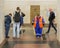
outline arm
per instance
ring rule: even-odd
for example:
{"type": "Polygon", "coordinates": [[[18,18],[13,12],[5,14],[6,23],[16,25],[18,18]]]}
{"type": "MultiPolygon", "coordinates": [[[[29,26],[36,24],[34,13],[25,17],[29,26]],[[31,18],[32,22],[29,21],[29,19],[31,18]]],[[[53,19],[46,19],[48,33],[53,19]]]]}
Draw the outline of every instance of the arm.
{"type": "Polygon", "coordinates": [[[34,18],[32,21],[32,26],[34,23],[34,18]]]}
{"type": "Polygon", "coordinates": [[[43,17],[42,22],[43,20],[43,26],[45,23],[45,21],[43,17]]]}
{"type": "Polygon", "coordinates": [[[11,22],[11,17],[10,16],[8,17],[10,24],[11,22]]]}
{"type": "Polygon", "coordinates": [[[9,19],[9,20],[11,24],[11,16],[9,19]]]}
{"type": "Polygon", "coordinates": [[[21,12],[23,17],[26,15],[22,12],[21,12]]]}

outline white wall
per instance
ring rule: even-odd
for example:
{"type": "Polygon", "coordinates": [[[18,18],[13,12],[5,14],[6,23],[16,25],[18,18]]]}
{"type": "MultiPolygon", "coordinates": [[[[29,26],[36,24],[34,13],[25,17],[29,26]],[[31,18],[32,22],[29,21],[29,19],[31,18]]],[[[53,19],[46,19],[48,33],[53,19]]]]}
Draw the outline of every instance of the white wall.
{"type": "Polygon", "coordinates": [[[57,5],[57,1],[55,0],[32,0],[34,1],[30,0],[5,0],[4,9],[5,14],[9,14],[7,13],[12,12],[13,13],[14,12],[16,7],[19,6],[21,9],[26,15],[24,18],[24,23],[30,23],[30,5],[40,5],[40,13],[45,19],[46,23],[48,23],[48,21],[47,12],[48,8],[53,8],[54,11],[57,12],[56,5],[57,7],[56,3],[57,5]]]}
{"type": "Polygon", "coordinates": [[[3,13],[4,15],[3,10],[4,3],[3,5],[4,1],[2,0],[0,0],[0,45],[5,38],[4,35],[4,16],[3,13]]]}

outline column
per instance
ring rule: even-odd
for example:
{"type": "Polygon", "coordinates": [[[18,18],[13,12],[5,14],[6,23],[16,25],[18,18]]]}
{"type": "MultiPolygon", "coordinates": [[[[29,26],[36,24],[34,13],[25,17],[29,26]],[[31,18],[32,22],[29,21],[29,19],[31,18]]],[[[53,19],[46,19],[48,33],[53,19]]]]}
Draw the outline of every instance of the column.
{"type": "Polygon", "coordinates": [[[57,39],[60,43],[60,7],[59,3],[60,5],[60,0],[57,2],[57,9],[58,13],[57,18],[57,39]]]}
{"type": "Polygon", "coordinates": [[[4,0],[0,0],[0,44],[4,41],[5,37],[5,36],[4,33],[5,35],[4,30],[4,13],[3,12],[4,0]]]}

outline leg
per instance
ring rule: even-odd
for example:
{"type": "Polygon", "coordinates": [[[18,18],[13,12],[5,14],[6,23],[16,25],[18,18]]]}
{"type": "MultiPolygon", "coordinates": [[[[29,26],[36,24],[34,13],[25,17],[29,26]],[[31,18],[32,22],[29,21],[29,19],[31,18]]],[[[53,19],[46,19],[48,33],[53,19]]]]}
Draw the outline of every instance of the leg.
{"type": "Polygon", "coordinates": [[[35,33],[33,33],[37,36],[35,37],[38,37],[37,32],[38,31],[36,27],[35,29],[35,33]]]}
{"type": "Polygon", "coordinates": [[[9,32],[10,26],[11,25],[5,27],[5,37],[8,38],[9,38],[8,34],[9,32]]]}
{"type": "Polygon", "coordinates": [[[42,35],[42,28],[39,28],[39,35],[40,33],[39,37],[43,36],[42,35]]]}
{"type": "MultiPolygon", "coordinates": [[[[20,29],[21,27],[21,23],[19,27],[20,29]]],[[[21,29],[20,32],[19,34],[21,34],[21,29]]]]}
{"type": "Polygon", "coordinates": [[[17,23],[17,38],[19,38],[19,37],[20,33],[19,35],[20,31],[20,27],[19,29],[20,23],[21,22],[17,23]]]}
{"type": "Polygon", "coordinates": [[[52,23],[50,22],[48,27],[48,31],[45,33],[49,33],[51,26],[52,23]]]}
{"type": "Polygon", "coordinates": [[[53,23],[52,22],[52,26],[56,32],[57,34],[57,29],[55,27],[53,23]]]}
{"type": "Polygon", "coordinates": [[[13,36],[15,39],[16,35],[16,31],[15,33],[16,29],[16,23],[14,23],[13,26],[13,36]]]}
{"type": "Polygon", "coordinates": [[[42,33],[40,30],[40,28],[37,28],[36,31],[36,36],[37,38],[41,37],[41,33],[42,33]]]}

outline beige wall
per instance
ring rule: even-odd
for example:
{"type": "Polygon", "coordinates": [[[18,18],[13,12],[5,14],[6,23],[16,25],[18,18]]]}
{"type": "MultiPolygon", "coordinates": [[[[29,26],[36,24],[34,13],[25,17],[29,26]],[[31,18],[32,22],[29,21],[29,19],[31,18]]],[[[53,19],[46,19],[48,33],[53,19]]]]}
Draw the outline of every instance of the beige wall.
{"type": "Polygon", "coordinates": [[[53,8],[54,11],[57,12],[56,5],[57,7],[56,3],[57,5],[57,1],[55,0],[40,0],[36,1],[38,0],[32,0],[34,1],[30,0],[22,1],[24,0],[20,1],[22,0],[5,0],[4,9],[5,15],[9,13],[10,12],[14,13],[12,12],[14,12],[16,7],[19,6],[21,9],[26,15],[24,18],[24,23],[30,23],[30,5],[40,5],[40,12],[41,16],[43,16],[46,22],[47,23],[48,23],[48,19],[47,14],[48,8],[53,8]]]}
{"type": "Polygon", "coordinates": [[[5,38],[4,35],[4,14],[3,16],[4,12],[3,14],[3,8],[4,4],[3,6],[4,1],[2,0],[0,0],[0,45],[5,38]]]}
{"type": "Polygon", "coordinates": [[[58,9],[58,15],[57,19],[58,20],[57,23],[58,21],[57,25],[58,24],[57,28],[58,26],[57,30],[58,28],[57,33],[57,38],[59,42],[60,40],[60,0],[58,0],[57,11],[58,9]]]}

